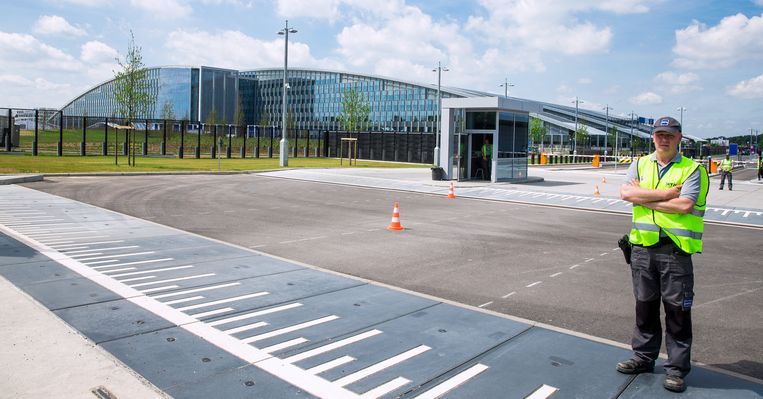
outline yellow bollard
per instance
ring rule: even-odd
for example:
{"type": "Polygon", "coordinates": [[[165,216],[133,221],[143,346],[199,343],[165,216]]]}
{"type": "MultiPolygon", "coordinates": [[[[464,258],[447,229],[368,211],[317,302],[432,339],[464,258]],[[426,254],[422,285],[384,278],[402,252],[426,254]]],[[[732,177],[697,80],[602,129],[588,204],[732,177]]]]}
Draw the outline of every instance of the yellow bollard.
{"type": "Polygon", "coordinates": [[[600,167],[600,157],[598,154],[593,156],[592,165],[593,167],[598,168],[600,167]]]}
{"type": "Polygon", "coordinates": [[[540,157],[540,163],[541,165],[545,165],[548,164],[548,157],[546,153],[542,153],[540,157]]]}

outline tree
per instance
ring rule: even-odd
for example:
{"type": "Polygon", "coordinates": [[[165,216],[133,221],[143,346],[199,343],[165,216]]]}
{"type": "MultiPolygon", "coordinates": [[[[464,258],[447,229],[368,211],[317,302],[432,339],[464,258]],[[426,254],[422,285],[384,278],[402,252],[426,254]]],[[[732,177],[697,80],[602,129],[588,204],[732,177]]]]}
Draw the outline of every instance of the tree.
{"type": "Polygon", "coordinates": [[[166,101],[163,105],[161,115],[163,120],[175,120],[174,106],[173,105],[170,101],[166,101]]]}
{"type": "Polygon", "coordinates": [[[617,128],[613,126],[612,125],[607,133],[608,146],[611,146],[614,150],[610,153],[613,155],[615,154],[615,150],[617,147],[617,141],[618,137],[617,132],[617,128]]]}
{"type": "Polygon", "coordinates": [[[130,30],[130,40],[128,44],[128,48],[123,60],[117,57],[116,60],[121,70],[115,72],[113,91],[117,114],[124,119],[124,123],[128,125],[139,116],[145,117],[149,109],[155,101],[155,96],[150,89],[147,70],[142,61],[142,52],[141,47],[135,45],[133,32],[130,30]]]}
{"type": "Polygon", "coordinates": [[[530,137],[534,146],[537,142],[539,144],[539,148],[542,148],[544,138],[547,133],[547,128],[544,126],[543,121],[537,118],[530,118],[530,137]]]}
{"type": "Polygon", "coordinates": [[[589,134],[587,125],[584,124],[579,122],[577,130],[575,133],[575,138],[578,144],[579,143],[585,143],[590,136],[589,134]]]}
{"type": "Polygon", "coordinates": [[[338,119],[343,130],[350,131],[357,131],[362,125],[368,121],[369,117],[370,107],[366,99],[356,90],[353,88],[344,91],[342,99],[342,110],[338,119]]]}

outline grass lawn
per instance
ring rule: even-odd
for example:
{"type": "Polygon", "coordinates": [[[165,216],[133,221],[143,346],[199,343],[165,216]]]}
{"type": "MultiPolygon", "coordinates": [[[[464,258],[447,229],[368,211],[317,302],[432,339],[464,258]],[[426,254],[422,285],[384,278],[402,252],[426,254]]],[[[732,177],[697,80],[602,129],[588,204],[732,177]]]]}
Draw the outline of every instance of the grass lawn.
{"type": "MultiPolygon", "coordinates": [[[[192,157],[183,159],[173,158],[147,157],[136,157],[136,167],[127,166],[127,157],[119,156],[119,165],[114,164],[114,156],[66,156],[60,157],[48,155],[33,156],[29,155],[22,155],[0,154],[0,173],[6,174],[27,173],[73,173],[96,172],[156,172],[179,171],[218,171],[218,160],[208,158],[196,159],[192,157]]],[[[279,160],[276,153],[275,158],[243,159],[236,158],[228,159],[224,158],[220,160],[220,170],[227,171],[260,170],[267,170],[278,169],[279,160]]],[[[336,158],[307,158],[299,157],[288,159],[289,168],[340,168],[340,160],[336,158]]],[[[414,167],[431,167],[427,164],[410,164],[359,160],[352,168],[367,168],[372,167],[391,168],[414,167]]],[[[345,158],[341,167],[350,167],[345,158]]]]}

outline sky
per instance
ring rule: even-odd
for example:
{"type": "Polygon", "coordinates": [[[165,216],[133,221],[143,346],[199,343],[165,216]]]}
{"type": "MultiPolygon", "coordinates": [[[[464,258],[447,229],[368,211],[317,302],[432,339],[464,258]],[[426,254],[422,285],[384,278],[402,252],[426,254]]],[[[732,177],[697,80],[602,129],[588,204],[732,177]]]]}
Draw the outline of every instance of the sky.
{"type": "Polygon", "coordinates": [[[653,119],[667,114],[683,121],[685,133],[701,137],[745,135],[752,129],[763,131],[763,0],[436,0],[26,0],[0,0],[0,107],[27,108],[46,107],[59,108],[88,89],[112,78],[119,67],[115,59],[124,57],[132,30],[146,66],[179,65],[203,65],[243,70],[283,67],[284,37],[277,35],[287,20],[298,32],[289,36],[289,66],[366,73],[422,83],[437,84],[437,62],[448,69],[442,73],[442,85],[505,94],[502,85],[508,80],[510,96],[572,106],[577,97],[580,107],[600,111],[609,105],[611,114],[622,116],[633,114],[653,119]]]}

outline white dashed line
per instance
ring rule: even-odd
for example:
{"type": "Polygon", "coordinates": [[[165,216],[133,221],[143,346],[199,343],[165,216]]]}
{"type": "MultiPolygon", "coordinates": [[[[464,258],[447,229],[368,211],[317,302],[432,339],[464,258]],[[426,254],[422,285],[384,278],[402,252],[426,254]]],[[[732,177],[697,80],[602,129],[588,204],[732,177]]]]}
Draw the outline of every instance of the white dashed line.
{"type": "Polygon", "coordinates": [[[479,308],[483,308],[492,304],[493,302],[494,301],[490,301],[488,302],[478,306],[479,308]]]}
{"type": "Polygon", "coordinates": [[[511,292],[501,297],[503,298],[504,298],[504,299],[509,297],[517,293],[514,291],[512,292],[511,292]]]}
{"type": "Polygon", "coordinates": [[[580,266],[579,264],[574,264],[576,265],[572,265],[569,269],[571,269],[571,270],[576,268],[580,266]]]}
{"type": "Polygon", "coordinates": [[[559,272],[555,273],[549,276],[552,278],[556,277],[564,273],[562,272],[559,272]]]}
{"type": "Polygon", "coordinates": [[[526,288],[530,288],[537,285],[542,283],[542,281],[537,281],[535,282],[530,284],[526,286],[526,288]]]}

